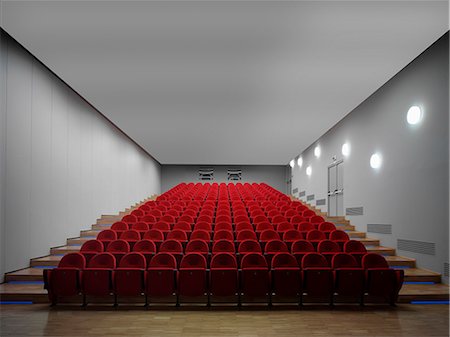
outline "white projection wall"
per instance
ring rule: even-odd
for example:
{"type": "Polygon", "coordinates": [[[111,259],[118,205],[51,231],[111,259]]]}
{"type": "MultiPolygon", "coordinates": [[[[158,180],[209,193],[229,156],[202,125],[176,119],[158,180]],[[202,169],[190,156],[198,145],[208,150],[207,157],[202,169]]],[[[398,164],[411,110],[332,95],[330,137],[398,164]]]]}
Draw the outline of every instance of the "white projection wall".
{"type": "Polygon", "coordinates": [[[103,214],[114,214],[151,195],[160,193],[161,179],[161,168],[159,163],[152,158],[110,123],[6,34],[2,34],[1,63],[1,133],[2,145],[1,149],[2,205],[1,252],[2,259],[1,274],[28,266],[30,258],[48,255],[50,247],[64,245],[66,238],[79,236],[80,229],[87,229],[103,214]]]}

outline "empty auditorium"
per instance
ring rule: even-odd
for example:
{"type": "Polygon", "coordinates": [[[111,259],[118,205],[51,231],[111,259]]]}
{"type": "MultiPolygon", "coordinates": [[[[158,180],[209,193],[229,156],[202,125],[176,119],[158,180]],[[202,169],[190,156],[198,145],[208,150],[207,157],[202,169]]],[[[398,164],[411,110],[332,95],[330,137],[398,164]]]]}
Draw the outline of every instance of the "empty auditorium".
{"type": "Polygon", "coordinates": [[[450,217],[449,0],[78,0],[0,0],[0,336],[80,336],[237,337],[345,336],[350,337],[449,336],[449,221],[450,217]]]}

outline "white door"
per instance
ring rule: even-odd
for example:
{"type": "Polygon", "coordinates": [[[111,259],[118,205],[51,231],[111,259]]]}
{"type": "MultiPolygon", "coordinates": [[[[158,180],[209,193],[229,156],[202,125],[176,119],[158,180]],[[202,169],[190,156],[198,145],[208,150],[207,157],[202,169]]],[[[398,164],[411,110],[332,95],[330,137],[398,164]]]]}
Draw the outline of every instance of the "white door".
{"type": "Polygon", "coordinates": [[[343,196],[343,160],[333,164],[328,167],[328,216],[342,216],[344,211],[343,196]]]}

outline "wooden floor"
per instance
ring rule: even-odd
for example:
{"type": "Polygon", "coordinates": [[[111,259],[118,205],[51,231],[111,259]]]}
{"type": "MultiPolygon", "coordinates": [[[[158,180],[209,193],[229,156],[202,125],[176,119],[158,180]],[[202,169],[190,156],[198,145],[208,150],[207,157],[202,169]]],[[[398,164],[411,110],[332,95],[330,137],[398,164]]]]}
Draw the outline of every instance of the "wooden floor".
{"type": "Polygon", "coordinates": [[[232,336],[246,336],[250,337],[269,336],[283,337],[296,336],[449,336],[449,305],[418,305],[402,304],[395,308],[384,306],[369,306],[362,308],[355,306],[347,307],[343,306],[333,309],[317,307],[311,307],[298,310],[286,310],[278,307],[272,310],[249,308],[238,311],[234,308],[215,308],[208,310],[192,308],[147,310],[139,307],[120,307],[116,309],[109,307],[89,307],[85,309],[78,307],[61,307],[51,308],[43,304],[33,305],[1,305],[1,336],[163,336],[193,336],[197,337],[232,336]]]}

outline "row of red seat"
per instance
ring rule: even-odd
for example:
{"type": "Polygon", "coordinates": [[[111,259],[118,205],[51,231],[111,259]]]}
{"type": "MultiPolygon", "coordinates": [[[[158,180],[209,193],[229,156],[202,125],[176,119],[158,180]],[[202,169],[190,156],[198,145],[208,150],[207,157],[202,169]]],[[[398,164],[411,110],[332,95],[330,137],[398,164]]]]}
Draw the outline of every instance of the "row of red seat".
{"type": "Polygon", "coordinates": [[[185,253],[199,253],[207,257],[219,253],[225,253],[237,254],[240,256],[250,253],[264,253],[269,263],[271,259],[275,254],[283,252],[291,252],[297,259],[300,263],[302,257],[307,253],[316,251],[328,257],[330,263],[333,255],[337,253],[344,252],[352,254],[360,265],[362,256],[368,252],[365,247],[360,241],[354,240],[347,241],[342,248],[338,243],[330,240],[325,240],[319,241],[317,245],[312,242],[305,240],[298,240],[289,245],[280,240],[272,240],[268,241],[263,244],[255,240],[232,241],[228,240],[219,240],[211,243],[203,240],[194,239],[190,241],[183,242],[169,239],[161,243],[159,247],[155,242],[148,240],[141,240],[131,245],[126,241],[121,239],[110,242],[106,247],[100,240],[88,240],[82,246],[80,251],[85,257],[88,263],[92,256],[105,251],[113,254],[119,262],[120,258],[131,251],[142,253],[146,258],[148,262],[155,253],[160,252],[172,253],[179,262],[185,253]]]}
{"type": "Polygon", "coordinates": [[[330,268],[325,257],[318,253],[308,253],[302,259],[300,268],[294,256],[288,253],[278,253],[274,255],[270,271],[266,260],[260,253],[251,253],[243,256],[240,270],[234,255],[227,253],[220,253],[213,256],[209,270],[204,255],[197,253],[188,253],[182,258],[178,269],[176,259],[171,253],[157,253],[147,266],[145,258],[141,253],[134,252],[124,255],[116,269],[116,259],[111,253],[98,253],[90,261],[87,268],[84,256],[78,252],[65,255],[56,269],[44,271],[45,286],[49,293],[50,300],[54,305],[60,300],[82,294],[84,306],[91,297],[114,297],[115,305],[122,298],[144,296],[146,305],[150,302],[175,301],[177,305],[181,302],[203,302],[207,304],[224,301],[239,304],[249,302],[264,302],[270,305],[274,302],[292,302],[301,304],[306,301],[332,303],[336,300],[352,301],[362,304],[366,296],[383,300],[394,305],[403,280],[403,271],[397,271],[389,268],[384,258],[378,254],[368,253],[362,258],[362,268],[358,266],[354,257],[346,253],[339,253],[333,256],[330,268]]]}

